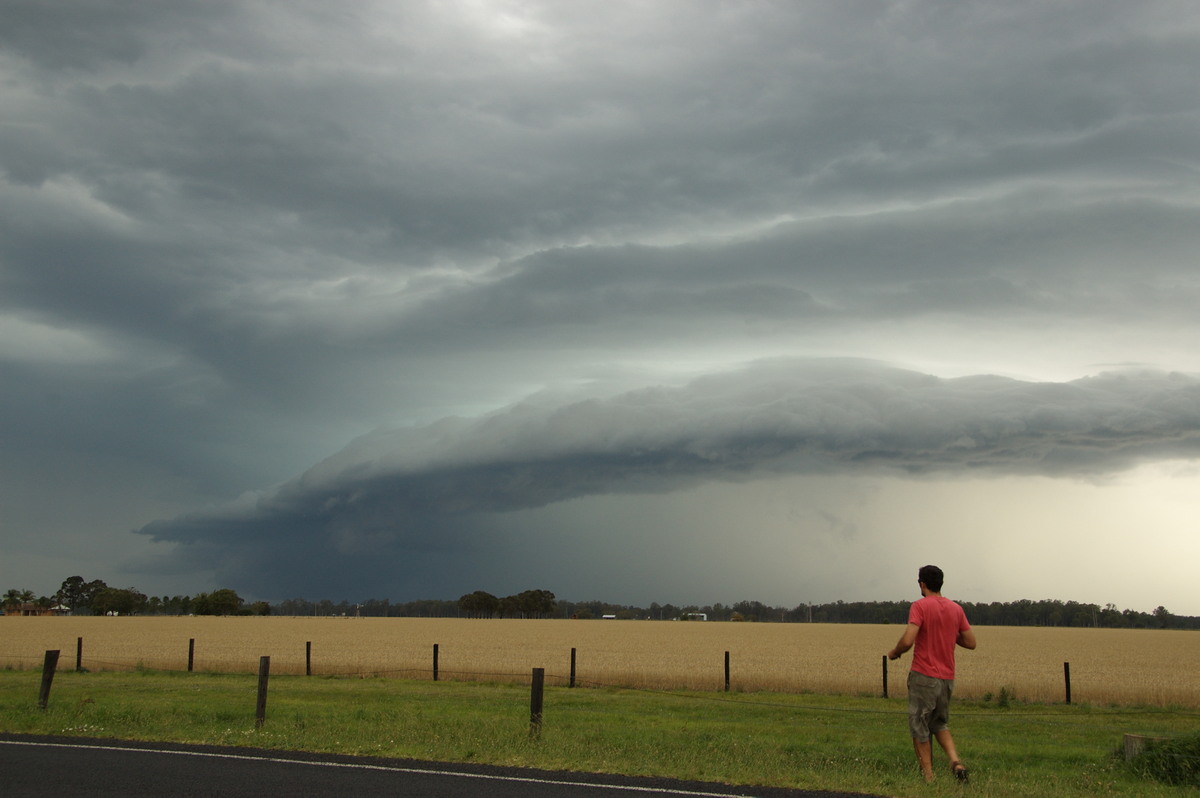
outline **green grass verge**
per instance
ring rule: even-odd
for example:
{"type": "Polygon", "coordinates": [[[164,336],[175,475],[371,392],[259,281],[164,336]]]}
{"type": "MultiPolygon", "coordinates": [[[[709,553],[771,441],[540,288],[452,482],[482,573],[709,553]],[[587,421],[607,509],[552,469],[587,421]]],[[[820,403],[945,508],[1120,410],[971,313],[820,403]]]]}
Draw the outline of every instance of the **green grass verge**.
{"type": "MultiPolygon", "coordinates": [[[[907,732],[904,699],[762,693],[661,692],[603,688],[546,687],[542,733],[531,738],[527,685],[289,676],[271,676],[265,722],[260,729],[255,722],[257,676],[150,672],[58,673],[45,711],[37,708],[40,672],[0,670],[0,732],[226,745],[696,779],[728,783],[850,791],[901,796],[961,795],[963,789],[950,778],[943,758],[937,757],[938,782],[928,786],[919,780],[907,732]]],[[[1171,786],[1141,776],[1117,755],[1125,732],[1170,737],[1194,733],[1200,718],[1194,711],[1105,707],[955,702],[952,726],[962,755],[973,771],[969,792],[979,796],[1195,795],[1194,788],[1171,786]]]]}

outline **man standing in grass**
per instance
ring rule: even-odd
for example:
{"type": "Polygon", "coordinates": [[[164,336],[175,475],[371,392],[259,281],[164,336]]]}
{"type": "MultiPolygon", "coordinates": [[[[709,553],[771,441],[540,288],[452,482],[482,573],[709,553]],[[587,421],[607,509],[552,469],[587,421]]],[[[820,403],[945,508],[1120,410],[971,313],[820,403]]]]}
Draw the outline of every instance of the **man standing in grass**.
{"type": "Polygon", "coordinates": [[[960,605],[942,596],[943,572],[938,566],[927,565],[920,568],[918,580],[922,598],[911,605],[906,629],[895,647],[886,654],[890,660],[895,660],[915,646],[908,682],[909,706],[909,725],[922,774],[927,781],[933,781],[931,736],[935,737],[949,759],[952,773],[961,781],[967,781],[968,772],[961,762],[948,726],[949,707],[955,671],[955,645],[971,650],[976,649],[976,639],[960,605]]]}

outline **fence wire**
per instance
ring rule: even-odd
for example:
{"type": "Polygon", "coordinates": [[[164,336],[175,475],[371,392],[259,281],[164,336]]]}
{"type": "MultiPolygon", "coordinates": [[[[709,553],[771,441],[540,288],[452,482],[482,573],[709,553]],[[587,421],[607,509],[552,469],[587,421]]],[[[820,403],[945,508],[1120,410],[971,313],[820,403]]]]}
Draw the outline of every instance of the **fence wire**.
{"type": "MultiPolygon", "coordinates": [[[[620,682],[609,682],[546,672],[544,677],[548,686],[554,683],[561,688],[574,684],[574,688],[619,690],[688,700],[827,713],[866,714],[901,716],[908,714],[906,709],[822,706],[745,699],[727,689],[710,692],[692,688],[676,689],[643,687],[620,682]]],[[[276,672],[275,676],[307,676],[325,678],[405,678],[437,681],[526,683],[530,678],[530,672],[477,671],[422,667],[347,669],[323,669],[296,673],[297,665],[291,661],[285,674],[276,672]]],[[[1088,703],[1062,704],[1016,701],[1017,709],[982,710],[977,708],[979,701],[974,701],[962,716],[970,717],[1057,718],[1067,718],[1068,707],[1085,707],[1088,715],[1140,717],[1200,718],[1200,711],[1149,706],[1099,707],[1088,703]],[[1038,711],[1031,711],[1031,707],[1046,707],[1038,711]]],[[[245,670],[231,669],[209,670],[145,665],[143,659],[103,659],[86,655],[81,662],[83,672],[100,671],[132,672],[143,671],[180,674],[191,673],[217,675],[247,675],[257,672],[258,664],[248,656],[245,670]]],[[[43,656],[10,654],[0,656],[0,661],[28,663],[31,667],[20,670],[41,669],[43,656]]],[[[60,656],[57,671],[64,672],[75,670],[73,657],[60,656]]],[[[777,694],[781,691],[764,691],[765,694],[777,694]]]]}
{"type": "MultiPolygon", "coordinates": [[[[849,716],[873,715],[900,718],[907,715],[907,708],[872,708],[752,699],[743,694],[686,690],[641,687],[543,672],[545,686],[553,685],[560,690],[612,690],[671,698],[689,702],[708,702],[732,707],[776,710],[849,716]]],[[[1087,719],[1096,716],[1135,718],[1200,718],[1200,712],[1164,707],[1097,707],[1085,704],[1064,704],[1050,705],[1019,703],[1016,708],[981,710],[973,702],[957,715],[961,723],[973,718],[1003,718],[1024,724],[1032,722],[1044,727],[1067,729],[1083,729],[1089,726],[1087,719]]],[[[435,682],[446,676],[448,681],[463,683],[532,683],[532,674],[492,671],[471,671],[423,668],[323,670],[320,674],[280,674],[292,678],[400,678],[435,682]]],[[[210,671],[176,668],[147,668],[139,662],[88,657],[85,661],[93,669],[120,672],[139,672],[251,677],[250,673],[242,671],[210,671]]],[[[1157,757],[1166,758],[1193,769],[1200,769],[1200,756],[1176,750],[1149,747],[1157,757]]],[[[14,655],[5,659],[40,663],[42,658],[14,655]]],[[[75,670],[60,659],[57,671],[75,670]]],[[[198,685],[192,684],[190,689],[203,689],[198,685]]]]}

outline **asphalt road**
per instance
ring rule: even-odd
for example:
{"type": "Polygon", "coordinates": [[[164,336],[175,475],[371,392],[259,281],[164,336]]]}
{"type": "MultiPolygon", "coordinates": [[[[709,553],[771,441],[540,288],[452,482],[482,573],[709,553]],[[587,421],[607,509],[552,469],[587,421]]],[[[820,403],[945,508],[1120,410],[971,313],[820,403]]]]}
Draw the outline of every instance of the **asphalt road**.
{"type": "Polygon", "coordinates": [[[623,796],[678,796],[796,798],[867,798],[859,794],[728,786],[708,783],[424,762],[409,760],[323,755],[255,749],[135,743],[123,741],[0,734],[0,792],[7,798],[62,798],[119,796],[212,797],[244,798],[250,796],[321,796],[455,798],[616,798],[623,796]]]}

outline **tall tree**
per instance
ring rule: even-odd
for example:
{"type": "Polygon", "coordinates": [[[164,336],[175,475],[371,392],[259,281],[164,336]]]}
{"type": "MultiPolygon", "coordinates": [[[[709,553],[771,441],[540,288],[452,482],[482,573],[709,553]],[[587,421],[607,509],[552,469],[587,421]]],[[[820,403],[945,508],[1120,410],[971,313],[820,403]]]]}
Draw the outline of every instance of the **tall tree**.
{"type": "Polygon", "coordinates": [[[18,589],[12,588],[4,592],[3,600],[3,604],[6,610],[13,609],[20,607],[22,601],[21,597],[22,591],[18,589]]]}
{"type": "Polygon", "coordinates": [[[459,598],[459,610],[469,618],[492,618],[497,612],[501,601],[495,596],[485,591],[478,590],[459,598]]]}
{"type": "Polygon", "coordinates": [[[520,593],[516,598],[516,606],[523,618],[542,618],[551,616],[554,611],[555,594],[546,590],[527,590],[520,593]]]}
{"type": "Polygon", "coordinates": [[[63,605],[73,610],[83,608],[86,604],[86,582],[82,576],[75,575],[64,580],[55,598],[63,605]]]}
{"type": "Polygon", "coordinates": [[[219,589],[210,593],[202,593],[196,596],[193,602],[193,609],[196,614],[203,615],[232,615],[237,614],[243,603],[243,599],[232,589],[219,589]]]}

